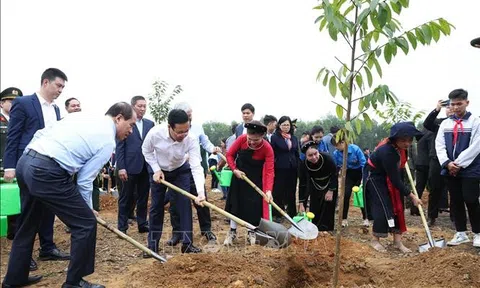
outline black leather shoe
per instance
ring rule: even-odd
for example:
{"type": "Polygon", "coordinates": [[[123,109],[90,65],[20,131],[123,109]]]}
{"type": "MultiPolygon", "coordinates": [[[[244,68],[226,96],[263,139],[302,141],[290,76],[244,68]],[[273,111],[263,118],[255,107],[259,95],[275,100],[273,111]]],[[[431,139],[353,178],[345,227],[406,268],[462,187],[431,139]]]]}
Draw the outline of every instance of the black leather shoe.
{"type": "Polygon", "coordinates": [[[83,280],[80,280],[78,284],[74,285],[66,283],[67,282],[63,283],[62,288],[105,288],[105,286],[103,285],[91,283],[87,281],[82,279],[83,280]]]}
{"type": "Polygon", "coordinates": [[[50,260],[54,261],[59,260],[70,260],[70,255],[59,250],[59,249],[56,248],[51,251],[47,253],[40,251],[39,255],[39,259],[42,261],[50,261],[50,260]]]}
{"type": "Polygon", "coordinates": [[[142,226],[144,227],[139,227],[138,230],[139,233],[147,233],[149,232],[149,228],[146,226],[142,226]]]}
{"type": "Polygon", "coordinates": [[[209,231],[203,234],[209,242],[212,241],[216,241],[217,239],[217,238],[213,232],[209,231]]]}
{"type": "Polygon", "coordinates": [[[429,226],[434,226],[436,223],[436,218],[430,218],[429,221],[429,226]]]}
{"type": "Polygon", "coordinates": [[[44,277],[39,275],[37,276],[29,276],[27,282],[23,284],[18,285],[10,285],[3,283],[2,284],[2,288],[8,288],[19,287],[23,287],[27,286],[32,285],[39,282],[39,281],[44,277]]]}
{"type": "Polygon", "coordinates": [[[34,271],[38,270],[38,268],[37,264],[33,258],[32,258],[30,263],[29,270],[30,271],[34,271]]]}
{"type": "Polygon", "coordinates": [[[200,248],[193,246],[194,245],[190,243],[189,245],[182,245],[181,252],[184,253],[200,253],[203,251],[200,248]]]}
{"type": "Polygon", "coordinates": [[[142,257],[145,259],[151,258],[153,257],[149,254],[145,252],[143,252],[142,257]]]}
{"type": "Polygon", "coordinates": [[[168,240],[166,244],[169,246],[176,246],[181,240],[181,236],[178,234],[174,233],[171,239],[168,240]]]}
{"type": "Polygon", "coordinates": [[[419,209],[417,207],[413,206],[412,208],[411,206],[410,212],[411,216],[420,216],[419,209]]]}

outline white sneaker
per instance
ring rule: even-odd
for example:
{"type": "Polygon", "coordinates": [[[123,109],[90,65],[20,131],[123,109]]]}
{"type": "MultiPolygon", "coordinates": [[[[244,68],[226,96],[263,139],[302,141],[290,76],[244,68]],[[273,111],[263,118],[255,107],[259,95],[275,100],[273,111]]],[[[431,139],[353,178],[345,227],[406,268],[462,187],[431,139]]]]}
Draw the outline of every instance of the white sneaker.
{"type": "Polygon", "coordinates": [[[456,232],[452,240],[448,242],[447,241],[447,245],[451,246],[455,246],[459,245],[463,243],[466,243],[470,241],[468,237],[465,232],[456,232]]]}
{"type": "Polygon", "coordinates": [[[480,249],[480,233],[476,233],[475,235],[474,233],[473,242],[473,246],[475,247],[479,247],[480,249]]]}
{"type": "Polygon", "coordinates": [[[223,244],[226,246],[232,246],[236,240],[237,236],[236,237],[236,232],[230,230],[227,235],[226,239],[225,239],[223,244]]]}
{"type": "Polygon", "coordinates": [[[252,245],[252,246],[256,244],[256,237],[255,233],[250,233],[249,231],[247,238],[247,244],[252,245]]]}
{"type": "Polygon", "coordinates": [[[342,221],[342,225],[341,223],[342,227],[347,227],[348,225],[348,220],[347,219],[343,219],[342,221]]]}
{"type": "Polygon", "coordinates": [[[370,223],[368,219],[364,219],[363,222],[363,226],[365,227],[369,227],[370,225],[370,223]]]}

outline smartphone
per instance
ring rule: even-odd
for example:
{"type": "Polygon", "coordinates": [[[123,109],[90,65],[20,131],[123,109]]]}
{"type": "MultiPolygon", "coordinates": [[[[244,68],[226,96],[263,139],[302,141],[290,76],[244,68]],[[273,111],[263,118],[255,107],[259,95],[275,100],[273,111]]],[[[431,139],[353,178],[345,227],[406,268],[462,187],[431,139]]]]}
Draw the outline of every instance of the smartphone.
{"type": "Polygon", "coordinates": [[[444,100],[440,103],[442,104],[440,105],[444,107],[449,105],[450,101],[451,100],[444,100]]]}

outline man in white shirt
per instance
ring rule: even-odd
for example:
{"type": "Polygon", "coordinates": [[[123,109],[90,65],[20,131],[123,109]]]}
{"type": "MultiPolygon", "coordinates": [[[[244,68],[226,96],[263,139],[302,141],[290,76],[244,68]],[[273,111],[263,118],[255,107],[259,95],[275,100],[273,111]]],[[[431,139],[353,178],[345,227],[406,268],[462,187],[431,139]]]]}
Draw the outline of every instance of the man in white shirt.
{"type": "MultiPolygon", "coordinates": [[[[210,154],[222,151],[219,147],[215,147],[211,142],[205,133],[201,124],[192,123],[192,118],[193,112],[191,107],[186,101],[175,104],[174,109],[179,109],[185,111],[189,117],[190,127],[189,135],[197,139],[202,148],[210,154]]],[[[211,230],[211,222],[210,209],[207,207],[195,205],[196,209],[202,236],[206,237],[207,241],[216,241],[216,236],[211,230]]],[[[180,229],[180,224],[178,214],[175,201],[171,199],[169,209],[172,228],[173,230],[171,239],[167,241],[167,245],[174,246],[180,242],[181,236],[178,232],[180,229]]],[[[190,192],[195,195],[197,194],[193,177],[192,176],[190,186],[190,192]]],[[[174,193],[176,192],[170,191],[166,193],[174,193]]],[[[205,195],[205,196],[207,200],[207,195],[205,195]]]]}
{"type": "MultiPolygon", "coordinates": [[[[190,125],[187,113],[182,110],[174,109],[168,113],[168,126],[156,126],[151,129],[147,135],[142,146],[142,151],[146,161],[153,170],[153,175],[151,185],[151,204],[149,218],[149,224],[148,247],[153,251],[158,252],[158,243],[162,235],[164,218],[164,208],[165,194],[167,187],[161,183],[161,180],[165,180],[182,189],[190,192],[190,178],[193,176],[198,196],[195,202],[200,206],[205,197],[205,191],[204,186],[205,182],[203,169],[201,165],[200,149],[197,138],[189,135],[190,125]],[[190,155],[187,161],[186,154],[190,155]]],[[[182,253],[198,253],[202,250],[193,245],[193,235],[192,212],[190,199],[184,196],[179,193],[175,192],[172,196],[176,202],[177,208],[180,213],[180,231],[182,231],[182,253]]],[[[143,257],[149,257],[145,253],[143,257]]]]}

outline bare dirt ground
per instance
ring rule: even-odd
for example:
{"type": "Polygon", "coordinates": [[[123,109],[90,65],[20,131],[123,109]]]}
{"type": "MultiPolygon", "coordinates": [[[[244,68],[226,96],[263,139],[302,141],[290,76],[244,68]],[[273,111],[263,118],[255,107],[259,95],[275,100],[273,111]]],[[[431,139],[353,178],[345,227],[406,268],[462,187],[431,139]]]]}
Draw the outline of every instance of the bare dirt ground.
{"type": "MultiPolygon", "coordinates": [[[[199,232],[197,217],[194,212],[195,244],[204,249],[204,253],[193,255],[182,255],[179,247],[163,247],[161,252],[173,257],[163,264],[152,259],[143,259],[140,251],[130,244],[99,225],[97,235],[96,260],[95,273],[86,278],[91,281],[104,284],[108,287],[306,287],[330,287],[333,268],[335,238],[331,235],[320,237],[313,241],[295,240],[287,249],[273,250],[265,247],[245,245],[245,230],[239,229],[239,243],[230,249],[222,246],[228,227],[224,217],[212,211],[213,230],[219,238],[218,245],[209,245],[199,232]]],[[[401,255],[389,244],[387,253],[376,252],[369,246],[370,232],[361,227],[361,215],[359,209],[352,207],[349,214],[350,224],[343,232],[340,283],[345,287],[480,287],[480,261],[479,250],[474,248],[471,243],[452,248],[434,249],[422,254],[415,252],[408,255],[401,255]]],[[[43,274],[44,278],[36,287],[60,287],[66,276],[67,262],[38,262],[39,270],[31,274],[43,274]]],[[[406,213],[408,231],[404,236],[406,246],[415,251],[420,243],[424,243],[426,239],[421,223],[420,217],[413,217],[406,213]]],[[[110,223],[116,224],[117,207],[116,199],[111,196],[101,196],[101,217],[110,223]]],[[[435,238],[445,237],[448,241],[454,233],[447,213],[442,213],[432,231],[435,238]]],[[[55,226],[55,243],[63,250],[69,251],[70,235],[64,232],[64,224],[57,220],[55,226]]],[[[1,278],[5,273],[11,242],[3,238],[1,242],[1,278]]],[[[146,243],[146,234],[138,234],[136,225],[132,224],[127,233],[141,243],[146,243]]],[[[171,228],[167,212],[162,242],[169,240],[171,228]]],[[[220,200],[221,193],[209,193],[209,199],[220,207],[224,207],[224,201],[220,200]]],[[[38,240],[35,245],[34,258],[38,257],[38,240]]],[[[392,243],[390,239],[383,243],[392,243]]]]}

